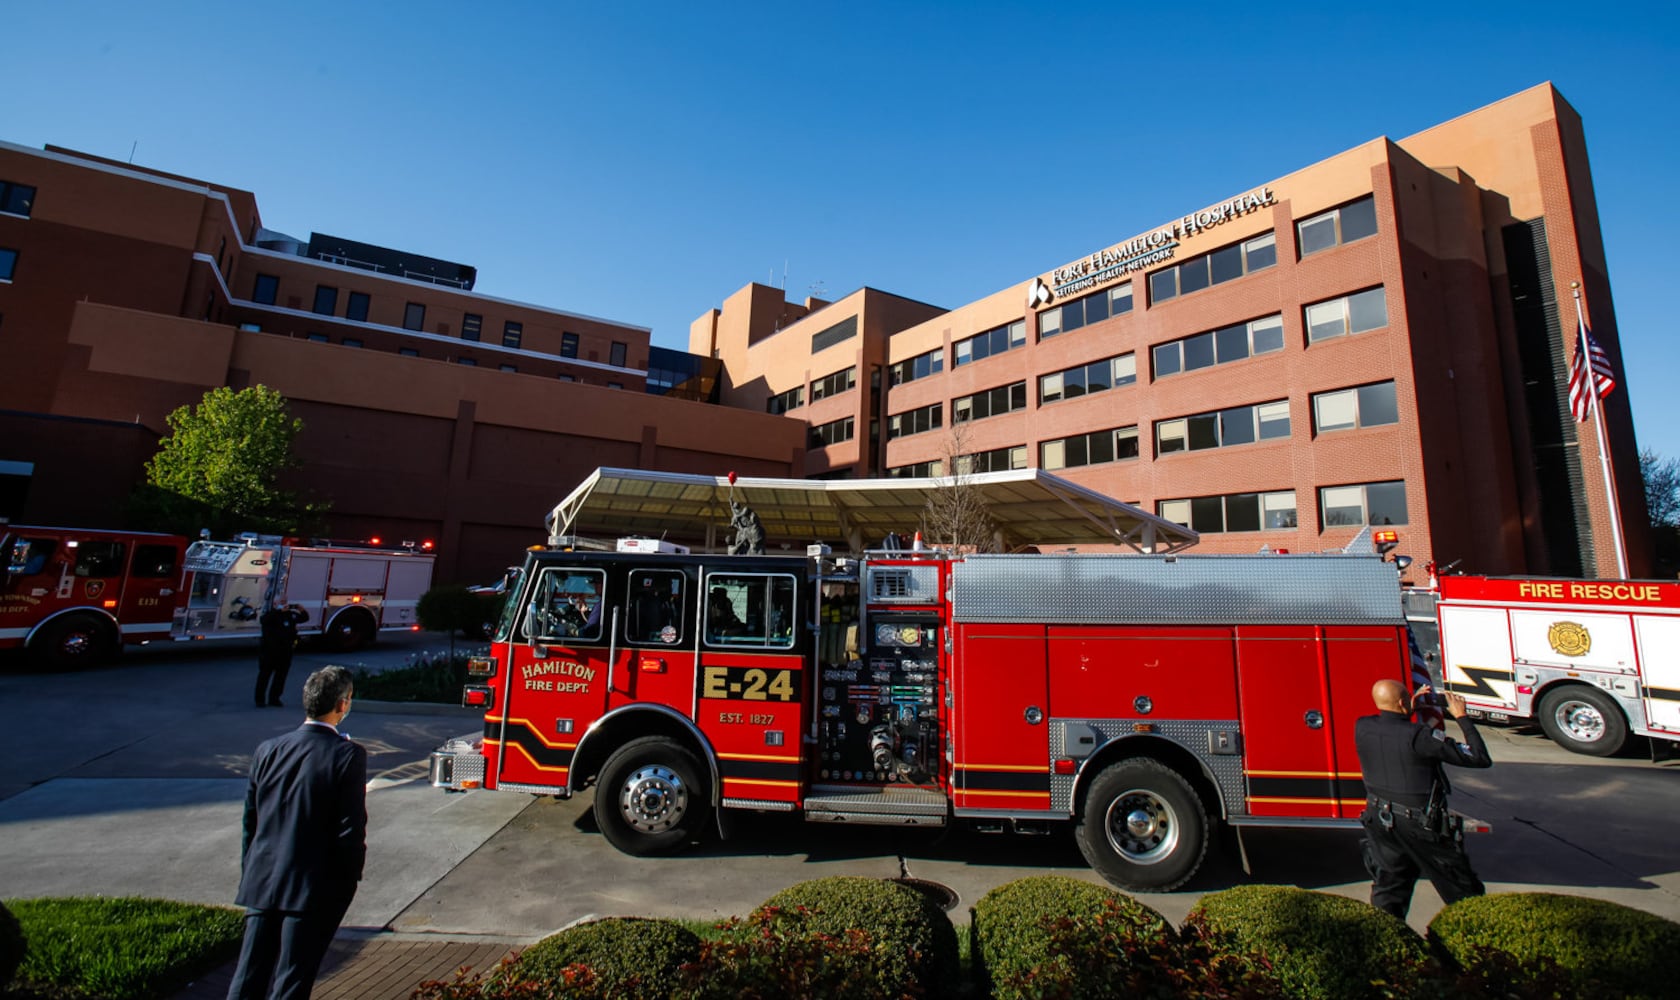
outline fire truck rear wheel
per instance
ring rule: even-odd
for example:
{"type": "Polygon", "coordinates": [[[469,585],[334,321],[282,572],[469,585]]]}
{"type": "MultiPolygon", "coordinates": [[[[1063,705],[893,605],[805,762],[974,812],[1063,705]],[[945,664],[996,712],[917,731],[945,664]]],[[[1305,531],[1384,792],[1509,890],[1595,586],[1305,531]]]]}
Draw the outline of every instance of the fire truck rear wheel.
{"type": "Polygon", "coordinates": [[[1596,688],[1576,683],[1548,691],[1540,700],[1538,719],[1546,735],[1559,745],[1573,752],[1600,757],[1613,756],[1623,748],[1628,738],[1628,726],[1622,711],[1612,698],[1596,688]]]}
{"type": "Polygon", "coordinates": [[[1172,768],[1150,758],[1135,758],[1112,765],[1100,773],[1090,787],[1075,838],[1089,865],[1111,883],[1125,890],[1167,891],[1177,888],[1194,875],[1205,855],[1207,842],[1207,819],[1202,801],[1186,779],[1172,768]]]}
{"type": "Polygon", "coordinates": [[[350,610],[341,613],[329,623],[325,631],[326,644],[334,651],[347,652],[362,649],[372,644],[377,634],[377,630],[371,616],[361,610],[350,610]]]}
{"type": "Polygon", "coordinates": [[[31,645],[38,659],[52,669],[67,670],[96,665],[110,660],[118,648],[116,636],[109,622],[89,614],[75,614],[56,619],[42,628],[31,645]]]}
{"type": "Polygon", "coordinates": [[[664,737],[644,737],[625,744],[606,761],[596,788],[594,808],[598,824],[609,843],[629,855],[644,856],[673,852],[690,842],[702,828],[710,805],[699,761],[687,749],[664,737]]]}

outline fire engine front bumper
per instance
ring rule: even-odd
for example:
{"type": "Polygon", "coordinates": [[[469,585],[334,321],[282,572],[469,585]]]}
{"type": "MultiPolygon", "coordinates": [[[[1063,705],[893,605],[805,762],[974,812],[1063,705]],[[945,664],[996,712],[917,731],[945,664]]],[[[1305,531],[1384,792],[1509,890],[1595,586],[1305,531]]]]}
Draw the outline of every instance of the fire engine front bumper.
{"type": "Polygon", "coordinates": [[[451,739],[432,753],[429,759],[429,779],[432,786],[449,790],[463,790],[483,787],[486,766],[480,737],[470,734],[466,736],[451,739]]]}

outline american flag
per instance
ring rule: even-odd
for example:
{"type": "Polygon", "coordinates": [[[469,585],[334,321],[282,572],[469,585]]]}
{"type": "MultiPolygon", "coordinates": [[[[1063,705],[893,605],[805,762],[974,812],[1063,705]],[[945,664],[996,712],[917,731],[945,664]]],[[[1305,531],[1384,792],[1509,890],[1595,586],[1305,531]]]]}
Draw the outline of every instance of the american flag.
{"type": "Polygon", "coordinates": [[[1611,392],[1616,384],[1610,362],[1606,354],[1592,336],[1583,319],[1579,326],[1577,343],[1571,365],[1568,385],[1571,411],[1577,422],[1586,422],[1590,413],[1592,395],[1589,391],[1587,382],[1588,356],[1598,398],[1602,398],[1611,392]]]}
{"type": "MultiPolygon", "coordinates": [[[[1414,691],[1424,685],[1433,685],[1434,682],[1427,661],[1422,653],[1412,628],[1407,626],[1407,639],[1410,658],[1412,687],[1414,691]]],[[[1435,704],[1426,704],[1413,703],[1414,713],[1417,720],[1426,724],[1437,730],[1445,730],[1445,718],[1442,709],[1435,704]]]]}

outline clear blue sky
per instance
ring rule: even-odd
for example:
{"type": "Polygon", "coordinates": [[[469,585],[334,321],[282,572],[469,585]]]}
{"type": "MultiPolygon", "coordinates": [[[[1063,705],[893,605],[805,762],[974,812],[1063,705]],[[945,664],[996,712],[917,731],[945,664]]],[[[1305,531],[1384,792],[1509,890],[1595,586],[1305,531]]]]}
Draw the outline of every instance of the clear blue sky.
{"type": "Polygon", "coordinates": [[[1674,4],[1473,3],[1445,6],[1327,4],[1278,10],[1252,4],[922,3],[80,3],[12,3],[4,18],[8,97],[0,111],[0,138],[30,146],[58,144],[163,169],[254,191],[267,226],[305,238],[312,230],[474,264],[480,292],[652,327],[656,343],[685,349],[689,322],[748,281],[784,281],[790,298],[873,287],[952,308],[1380,135],[1399,138],[1550,79],[1584,117],[1640,444],[1680,457],[1680,361],[1666,299],[1675,283],[1680,27],[1674,4]]]}

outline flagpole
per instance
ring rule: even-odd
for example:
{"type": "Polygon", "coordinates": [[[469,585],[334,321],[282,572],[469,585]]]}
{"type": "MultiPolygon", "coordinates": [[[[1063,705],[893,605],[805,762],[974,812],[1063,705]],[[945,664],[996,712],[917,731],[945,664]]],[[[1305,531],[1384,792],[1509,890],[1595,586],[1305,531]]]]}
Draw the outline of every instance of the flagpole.
{"type": "Polygon", "coordinates": [[[1571,281],[1571,288],[1578,319],[1578,331],[1577,350],[1588,352],[1583,360],[1586,366],[1586,382],[1591,395],[1600,461],[1606,487],[1612,538],[1620,580],[1629,578],[1620,522],[1618,496],[1612,475],[1601,399],[1597,389],[1597,375],[1593,368],[1590,348],[1586,341],[1587,333],[1580,293],[1580,281],[1571,281]]]}

